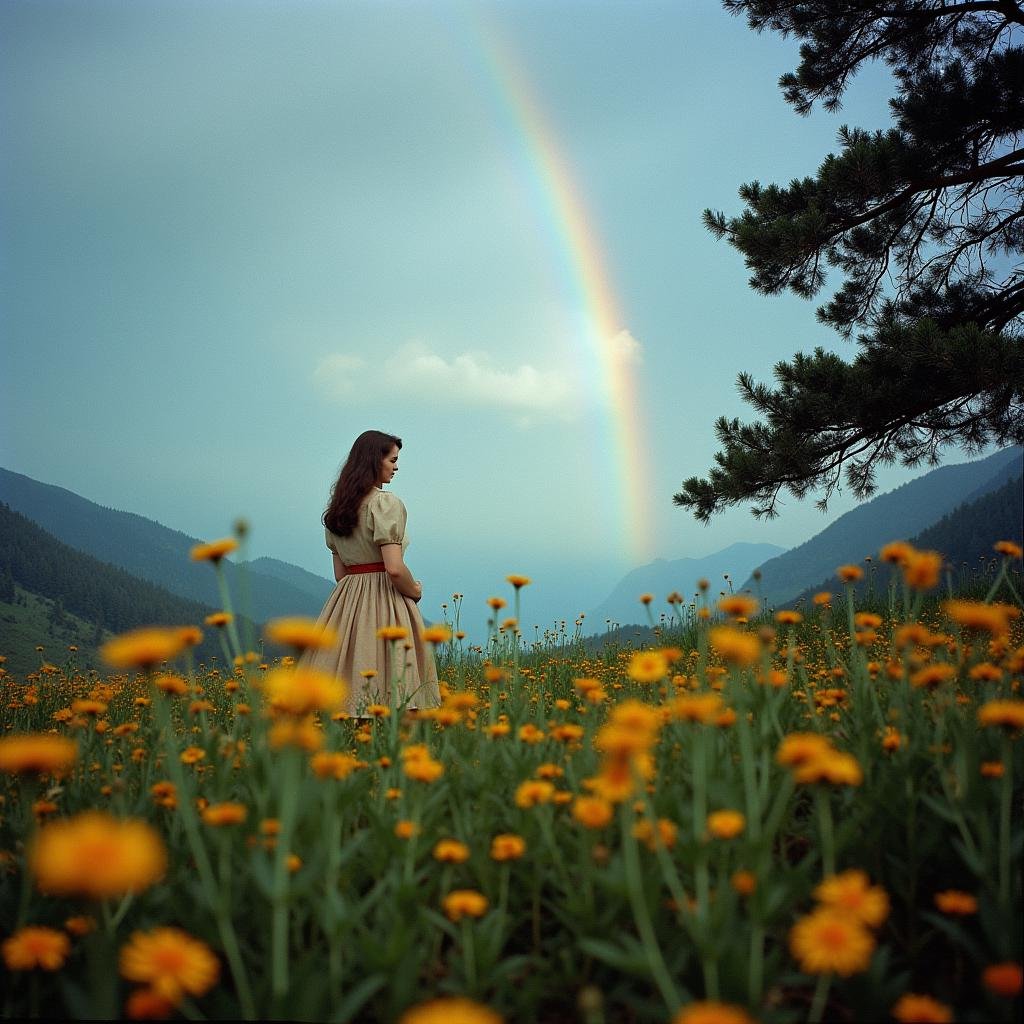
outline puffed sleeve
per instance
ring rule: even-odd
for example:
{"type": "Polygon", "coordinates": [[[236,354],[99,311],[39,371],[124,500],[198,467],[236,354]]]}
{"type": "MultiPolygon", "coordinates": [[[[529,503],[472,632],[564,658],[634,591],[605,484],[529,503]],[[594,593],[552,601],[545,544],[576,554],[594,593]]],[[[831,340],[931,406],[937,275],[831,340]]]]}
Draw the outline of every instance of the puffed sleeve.
{"type": "Polygon", "coordinates": [[[399,498],[390,492],[380,491],[369,504],[373,542],[378,545],[389,544],[402,544],[405,537],[407,514],[405,506],[399,498]]]}
{"type": "Polygon", "coordinates": [[[335,550],[334,546],[332,542],[332,535],[330,531],[325,528],[325,539],[327,548],[333,552],[335,550]]]}

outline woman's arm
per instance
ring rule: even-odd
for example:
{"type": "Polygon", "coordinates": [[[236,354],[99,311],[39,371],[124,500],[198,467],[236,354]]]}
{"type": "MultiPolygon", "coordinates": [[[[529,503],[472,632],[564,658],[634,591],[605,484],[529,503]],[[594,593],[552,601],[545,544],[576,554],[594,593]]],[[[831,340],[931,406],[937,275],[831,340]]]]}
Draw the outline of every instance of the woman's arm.
{"type": "Polygon", "coordinates": [[[401,543],[379,545],[387,573],[393,584],[403,595],[417,602],[422,598],[422,587],[412,576],[404,561],[401,543]]]}
{"type": "Polygon", "coordinates": [[[332,551],[333,557],[333,562],[334,574],[336,582],[340,581],[340,579],[347,575],[347,571],[337,552],[332,551]]]}

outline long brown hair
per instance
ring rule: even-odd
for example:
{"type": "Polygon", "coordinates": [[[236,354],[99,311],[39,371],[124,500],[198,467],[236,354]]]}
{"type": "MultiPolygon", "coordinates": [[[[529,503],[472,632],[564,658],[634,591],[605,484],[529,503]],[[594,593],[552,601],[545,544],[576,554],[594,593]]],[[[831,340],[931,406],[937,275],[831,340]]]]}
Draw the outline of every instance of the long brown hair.
{"type": "Polygon", "coordinates": [[[377,485],[381,462],[391,451],[393,447],[402,448],[401,438],[376,430],[367,430],[357,437],[333,487],[328,505],[322,517],[323,524],[334,535],[344,537],[350,536],[357,524],[359,507],[366,495],[377,485]]]}

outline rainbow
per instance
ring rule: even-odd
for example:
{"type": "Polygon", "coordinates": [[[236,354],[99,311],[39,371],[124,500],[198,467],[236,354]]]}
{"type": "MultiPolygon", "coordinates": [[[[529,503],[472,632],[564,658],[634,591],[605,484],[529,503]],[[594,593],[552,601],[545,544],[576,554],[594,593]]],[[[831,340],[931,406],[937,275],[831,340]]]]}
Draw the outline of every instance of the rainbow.
{"type": "Polygon", "coordinates": [[[595,457],[599,465],[599,479],[607,480],[606,508],[613,511],[623,539],[622,547],[633,560],[647,560],[654,553],[650,453],[654,441],[645,424],[645,406],[638,396],[634,365],[636,343],[630,334],[607,269],[604,247],[578,178],[542,106],[524,64],[494,24],[485,19],[480,7],[465,16],[470,19],[474,40],[461,48],[473,64],[507,130],[519,175],[531,194],[538,222],[575,315],[574,335],[584,387],[596,404],[595,457]]]}

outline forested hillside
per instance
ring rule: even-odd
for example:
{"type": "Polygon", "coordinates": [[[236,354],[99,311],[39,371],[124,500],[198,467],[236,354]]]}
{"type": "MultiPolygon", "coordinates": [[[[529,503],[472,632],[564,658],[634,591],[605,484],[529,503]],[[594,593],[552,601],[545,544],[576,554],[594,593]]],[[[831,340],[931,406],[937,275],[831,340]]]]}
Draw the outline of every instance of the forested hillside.
{"type": "MultiPolygon", "coordinates": [[[[0,602],[17,603],[16,584],[35,594],[53,601],[57,609],[69,612],[91,624],[98,638],[104,630],[116,633],[148,624],[202,624],[205,616],[214,611],[213,607],[179,597],[160,587],[68,546],[19,513],[0,502],[0,602]]],[[[207,638],[198,653],[201,658],[219,654],[221,650],[212,630],[206,629],[207,638]]],[[[37,637],[35,643],[46,643],[48,637],[37,637]]]]}
{"type": "MultiPolygon", "coordinates": [[[[993,544],[999,540],[1021,541],[1024,512],[1024,478],[1016,476],[997,489],[975,500],[964,503],[930,527],[910,538],[892,536],[893,541],[907,539],[916,548],[941,552],[954,569],[954,587],[961,588],[969,586],[972,577],[980,574],[988,562],[1001,557],[993,551],[993,544]]],[[[873,580],[871,571],[854,587],[860,600],[870,587],[881,593],[886,591],[892,567],[875,563],[873,580]]],[[[809,588],[787,606],[808,599],[816,592],[826,590],[840,594],[845,586],[835,576],[831,576],[816,586],[809,588]]]]}

